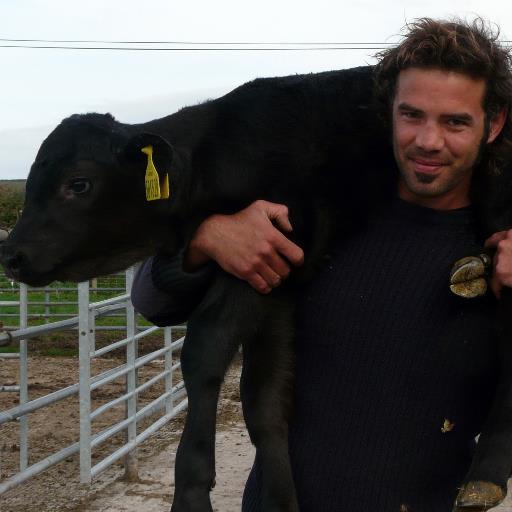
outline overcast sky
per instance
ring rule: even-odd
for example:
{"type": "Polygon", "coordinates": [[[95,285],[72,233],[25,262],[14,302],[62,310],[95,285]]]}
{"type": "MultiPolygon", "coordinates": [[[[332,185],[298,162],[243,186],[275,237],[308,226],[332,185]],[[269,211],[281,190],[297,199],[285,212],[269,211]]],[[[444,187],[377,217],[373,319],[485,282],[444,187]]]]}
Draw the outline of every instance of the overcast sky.
{"type": "MultiPolygon", "coordinates": [[[[283,75],[345,68],[373,62],[371,49],[280,51],[131,51],[0,48],[1,70],[0,93],[0,179],[25,178],[40,143],[61,119],[74,113],[93,112],[110,112],[121,122],[139,122],[166,115],[183,106],[222,95],[241,83],[257,77],[283,75]]],[[[227,43],[286,43],[393,43],[405,23],[421,16],[442,17],[452,16],[471,17],[477,14],[500,24],[503,38],[512,41],[512,8],[509,0],[431,0],[427,8],[424,1],[368,0],[353,1],[333,0],[261,0],[257,2],[240,0],[86,0],[0,0],[0,39],[17,39],[127,41],[173,41],[227,43]]],[[[165,48],[164,44],[126,45],[165,48]]]]}

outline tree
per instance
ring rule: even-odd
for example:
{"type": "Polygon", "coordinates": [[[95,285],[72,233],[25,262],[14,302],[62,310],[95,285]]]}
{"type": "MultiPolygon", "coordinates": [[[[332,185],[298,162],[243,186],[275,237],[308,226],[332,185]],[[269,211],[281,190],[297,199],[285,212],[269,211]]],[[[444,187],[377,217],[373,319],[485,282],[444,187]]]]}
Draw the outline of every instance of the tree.
{"type": "Polygon", "coordinates": [[[0,227],[8,228],[12,228],[16,222],[20,211],[22,209],[24,200],[24,195],[22,191],[4,185],[0,185],[0,227]]]}

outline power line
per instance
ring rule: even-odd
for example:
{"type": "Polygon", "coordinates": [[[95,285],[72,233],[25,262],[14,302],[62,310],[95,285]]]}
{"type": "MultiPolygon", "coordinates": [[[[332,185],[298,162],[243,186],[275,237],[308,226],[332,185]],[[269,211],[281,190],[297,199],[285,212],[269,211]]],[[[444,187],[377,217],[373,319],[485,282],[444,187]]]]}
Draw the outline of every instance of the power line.
{"type": "Polygon", "coordinates": [[[364,42],[267,42],[241,42],[233,41],[229,42],[221,41],[217,42],[201,41],[141,41],[95,40],[60,40],[38,39],[16,39],[0,38],[0,42],[25,43],[43,43],[60,44],[64,43],[73,44],[106,44],[110,45],[119,44],[125,45],[130,44],[154,44],[177,45],[200,45],[204,46],[213,45],[217,45],[221,46],[226,45],[273,45],[288,46],[299,45],[322,46],[361,46],[365,45],[380,46],[392,45],[394,43],[364,42]]]}
{"type": "Polygon", "coordinates": [[[118,51],[175,51],[173,52],[186,51],[190,52],[199,51],[233,51],[237,52],[242,51],[261,51],[265,52],[272,51],[316,51],[361,50],[382,50],[386,47],[358,46],[337,46],[301,47],[297,48],[283,47],[268,48],[262,47],[257,48],[223,47],[218,48],[210,47],[194,47],[190,48],[178,47],[123,47],[107,46],[103,47],[99,46],[63,46],[53,45],[49,46],[43,45],[26,45],[14,44],[12,45],[0,44],[0,48],[44,49],[69,50],[95,50],[118,51]]]}
{"type": "MultiPolygon", "coordinates": [[[[223,51],[239,52],[244,51],[260,52],[279,51],[316,51],[367,50],[383,50],[395,44],[387,42],[249,42],[169,41],[123,41],[91,40],[61,40],[39,39],[16,39],[0,38],[0,48],[9,48],[55,50],[74,50],[85,51],[89,50],[104,51],[168,51],[172,52],[223,51]],[[150,47],[137,45],[151,45],[150,47]],[[153,46],[155,45],[167,45],[165,46],[153,46]]],[[[510,48],[512,41],[502,41],[501,44],[510,48]]]]}
{"type": "MultiPolygon", "coordinates": [[[[0,38],[0,42],[25,43],[72,44],[102,44],[111,45],[146,44],[151,45],[155,44],[168,45],[187,45],[192,46],[196,45],[205,46],[216,45],[220,46],[231,45],[260,46],[278,45],[281,46],[296,46],[300,45],[319,46],[373,46],[392,46],[397,43],[391,42],[347,42],[331,41],[327,42],[317,41],[296,42],[282,41],[272,41],[274,42],[264,41],[257,42],[251,41],[212,41],[180,41],[158,40],[145,41],[135,40],[70,40],[32,39],[20,39],[0,38]]],[[[503,40],[500,44],[511,44],[512,40],[503,40]]]]}

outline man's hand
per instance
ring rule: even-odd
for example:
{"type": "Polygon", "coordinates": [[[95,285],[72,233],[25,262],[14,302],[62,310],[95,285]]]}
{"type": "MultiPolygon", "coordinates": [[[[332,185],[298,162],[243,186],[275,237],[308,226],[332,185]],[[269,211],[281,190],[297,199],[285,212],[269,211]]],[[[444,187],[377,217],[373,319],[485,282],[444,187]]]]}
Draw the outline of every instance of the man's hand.
{"type": "Polygon", "coordinates": [[[214,215],[205,220],[199,227],[189,245],[184,264],[186,270],[192,270],[213,259],[226,271],[247,282],[260,293],[268,293],[290,274],[290,265],[299,266],[304,262],[304,254],[301,248],[289,240],[273,223],[286,232],[291,232],[292,228],[288,216],[288,209],[284,205],[258,200],[243,210],[233,215],[214,215]]]}
{"type": "Polygon", "coordinates": [[[498,232],[494,234],[486,240],[485,247],[491,248],[496,248],[496,253],[494,257],[494,270],[490,285],[493,292],[499,299],[502,287],[512,287],[512,228],[511,230],[498,232]]]}

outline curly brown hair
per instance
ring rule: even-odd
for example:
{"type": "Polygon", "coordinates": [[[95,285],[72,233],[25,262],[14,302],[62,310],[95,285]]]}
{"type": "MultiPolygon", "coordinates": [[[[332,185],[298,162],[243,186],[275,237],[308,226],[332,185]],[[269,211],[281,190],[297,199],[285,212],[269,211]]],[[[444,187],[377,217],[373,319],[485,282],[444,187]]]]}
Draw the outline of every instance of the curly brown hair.
{"type": "Polygon", "coordinates": [[[476,79],[483,79],[487,85],[482,105],[485,112],[487,131],[491,119],[505,108],[507,112],[507,119],[503,130],[492,144],[485,145],[480,166],[489,173],[495,174],[503,168],[505,162],[510,160],[512,148],[512,118],[511,111],[512,89],[512,57],[510,49],[499,43],[499,30],[481,18],[477,18],[470,22],[456,19],[447,21],[428,18],[420,18],[405,26],[406,31],[403,41],[397,46],[379,52],[376,56],[379,60],[377,65],[375,82],[377,99],[383,109],[384,118],[389,121],[392,104],[400,71],[413,67],[426,68],[432,67],[461,73],[476,79]]]}

